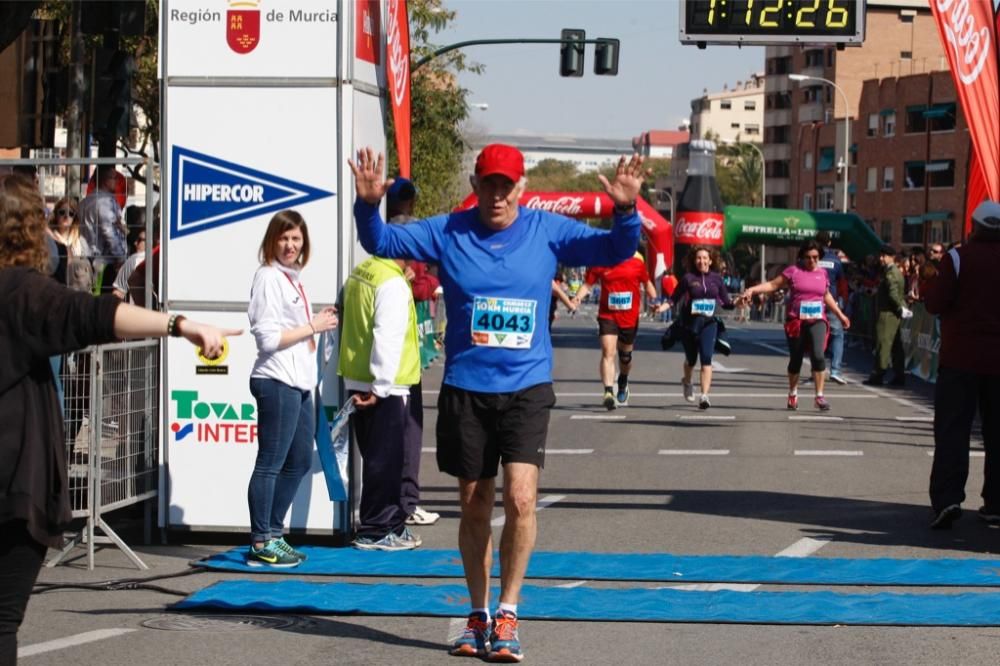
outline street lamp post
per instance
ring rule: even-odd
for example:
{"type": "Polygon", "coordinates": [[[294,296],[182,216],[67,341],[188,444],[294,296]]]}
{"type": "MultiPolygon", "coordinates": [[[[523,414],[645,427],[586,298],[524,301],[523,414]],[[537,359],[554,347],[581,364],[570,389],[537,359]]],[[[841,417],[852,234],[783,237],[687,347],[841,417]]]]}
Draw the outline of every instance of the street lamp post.
{"type": "Polygon", "coordinates": [[[800,74],[789,74],[789,79],[798,82],[813,80],[823,82],[833,87],[840,93],[843,98],[845,108],[844,111],[844,147],[843,156],[844,174],[842,208],[842,212],[846,213],[848,209],[848,188],[850,159],[849,155],[850,137],[850,123],[849,119],[850,115],[848,98],[842,88],[832,81],[826,78],[800,74]]]}

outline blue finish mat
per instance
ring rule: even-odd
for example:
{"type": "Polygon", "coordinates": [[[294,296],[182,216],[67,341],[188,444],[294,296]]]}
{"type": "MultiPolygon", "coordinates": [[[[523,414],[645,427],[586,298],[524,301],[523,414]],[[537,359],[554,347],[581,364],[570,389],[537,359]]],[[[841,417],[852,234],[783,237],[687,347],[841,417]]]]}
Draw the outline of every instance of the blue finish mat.
{"type": "MultiPolygon", "coordinates": [[[[962,559],[883,559],[802,558],[759,556],[693,555],[572,552],[534,552],[527,573],[528,578],[637,581],[682,583],[695,582],[826,585],[952,586],[1000,586],[1000,560],[962,559]]],[[[456,550],[416,550],[400,552],[363,551],[351,548],[330,548],[303,546],[299,549],[308,555],[306,562],[293,569],[270,569],[245,565],[245,548],[236,549],[199,561],[197,565],[214,570],[301,575],[328,575],[382,577],[464,577],[460,555],[456,550]]],[[[500,575],[495,563],[494,576],[500,575]]]]}
{"type": "MultiPolygon", "coordinates": [[[[1000,626],[1000,593],[923,594],[899,593],[849,594],[826,591],[802,592],[762,592],[657,590],[639,589],[551,588],[525,586],[520,594],[519,613],[522,619],[770,624],[861,625],[1000,626]]],[[[465,585],[444,585],[320,583],[286,580],[270,582],[256,581],[222,581],[195,593],[172,607],[181,610],[207,609],[318,614],[402,615],[464,617],[470,604],[465,585]]]]}

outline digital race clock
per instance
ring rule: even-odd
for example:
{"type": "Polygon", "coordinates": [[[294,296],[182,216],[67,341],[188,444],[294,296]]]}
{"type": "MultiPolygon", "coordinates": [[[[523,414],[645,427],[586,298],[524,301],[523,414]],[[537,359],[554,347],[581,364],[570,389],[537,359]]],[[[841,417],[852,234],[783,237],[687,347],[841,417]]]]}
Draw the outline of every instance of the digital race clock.
{"type": "Polygon", "coordinates": [[[680,42],[688,44],[711,43],[732,43],[754,45],[797,43],[804,44],[840,44],[860,46],[864,42],[866,0],[682,0],[680,4],[680,42]]]}

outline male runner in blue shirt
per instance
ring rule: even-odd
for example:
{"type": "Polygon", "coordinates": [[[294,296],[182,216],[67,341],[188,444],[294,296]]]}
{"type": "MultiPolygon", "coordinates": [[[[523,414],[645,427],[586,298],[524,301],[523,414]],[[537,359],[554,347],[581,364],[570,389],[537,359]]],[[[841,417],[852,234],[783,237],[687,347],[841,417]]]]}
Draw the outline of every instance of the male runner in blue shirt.
{"type": "Polygon", "coordinates": [[[461,511],[459,542],[472,608],[466,630],[451,648],[452,655],[484,656],[493,661],[519,662],[523,657],[517,635],[517,602],[538,529],[535,511],[539,473],[543,465],[550,408],[556,403],[552,383],[552,347],[546,319],[551,296],[551,279],[559,263],[572,266],[616,265],[635,254],[642,224],[634,206],[645,174],[642,157],[620,158],[613,181],[597,176],[616,207],[611,231],[598,230],[570,218],[517,205],[525,187],[523,156],[515,147],[491,143],[480,152],[471,181],[479,206],[402,225],[384,225],[377,207],[391,182],[384,179],[384,159],[369,148],[358,152],[358,163],[350,162],[356,185],[355,217],[360,241],[366,251],[381,257],[437,262],[447,313],[444,378],[438,402],[437,457],[439,469],[459,479],[461,511]],[[501,583],[499,607],[491,624],[488,609],[489,578],[492,562],[491,518],[495,497],[495,479],[500,463],[504,470],[503,494],[505,521],[500,543],[501,583]]]}

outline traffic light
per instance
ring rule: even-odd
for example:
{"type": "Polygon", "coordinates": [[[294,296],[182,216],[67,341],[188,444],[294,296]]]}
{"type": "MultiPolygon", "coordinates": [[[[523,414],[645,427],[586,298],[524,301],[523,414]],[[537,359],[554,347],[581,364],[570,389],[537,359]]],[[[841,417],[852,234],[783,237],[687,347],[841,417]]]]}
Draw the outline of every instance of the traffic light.
{"type": "Polygon", "coordinates": [[[92,102],[93,117],[92,131],[96,136],[115,137],[125,137],[130,130],[132,77],[135,70],[135,63],[132,55],[120,50],[101,48],[96,48],[95,53],[95,68],[92,102]]]}
{"type": "Polygon", "coordinates": [[[562,43],[560,49],[560,75],[566,77],[570,76],[577,77],[582,77],[584,68],[585,44],[586,35],[584,30],[574,29],[563,29],[561,33],[562,43]]]}
{"type": "Polygon", "coordinates": [[[594,73],[597,75],[605,75],[616,76],[618,72],[619,49],[620,43],[619,39],[607,38],[598,38],[595,48],[595,54],[594,73]]]}

